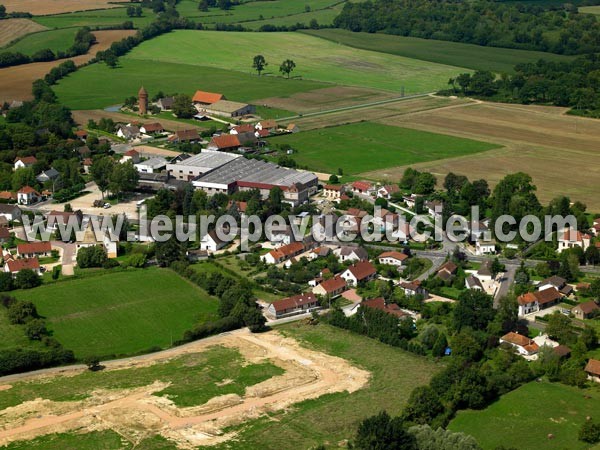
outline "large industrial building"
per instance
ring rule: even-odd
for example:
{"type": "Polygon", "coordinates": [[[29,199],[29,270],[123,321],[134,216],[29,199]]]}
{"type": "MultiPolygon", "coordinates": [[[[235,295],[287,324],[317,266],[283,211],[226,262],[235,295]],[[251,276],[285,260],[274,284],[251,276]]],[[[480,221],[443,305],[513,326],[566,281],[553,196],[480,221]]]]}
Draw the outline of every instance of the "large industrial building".
{"type": "Polygon", "coordinates": [[[179,180],[189,181],[194,179],[201,175],[208,173],[236,159],[241,157],[241,155],[234,154],[215,151],[203,150],[202,152],[174,164],[167,164],[166,170],[170,176],[179,180]]]}

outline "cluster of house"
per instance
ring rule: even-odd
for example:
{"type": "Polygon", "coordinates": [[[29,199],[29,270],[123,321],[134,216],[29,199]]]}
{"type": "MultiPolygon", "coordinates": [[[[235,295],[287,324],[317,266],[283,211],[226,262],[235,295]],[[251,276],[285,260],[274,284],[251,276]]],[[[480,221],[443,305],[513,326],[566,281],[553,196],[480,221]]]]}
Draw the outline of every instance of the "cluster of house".
{"type": "Polygon", "coordinates": [[[559,304],[562,299],[569,296],[573,293],[573,287],[567,284],[564,278],[557,276],[552,276],[539,282],[536,287],[536,291],[523,294],[519,296],[517,300],[519,305],[518,312],[519,316],[524,316],[550,307],[559,304]]]}
{"type": "Polygon", "coordinates": [[[544,334],[539,335],[532,339],[528,337],[515,332],[510,332],[500,338],[499,342],[514,349],[522,357],[530,361],[537,360],[540,349],[544,347],[550,348],[561,358],[565,358],[569,356],[571,352],[570,348],[564,345],[561,345],[544,334]]]}
{"type": "Polygon", "coordinates": [[[349,199],[347,193],[359,194],[379,198],[383,198],[391,201],[392,195],[400,191],[399,187],[393,184],[383,185],[366,181],[356,181],[348,185],[338,184],[327,184],[323,186],[322,196],[327,199],[333,202],[338,202],[349,199]]]}

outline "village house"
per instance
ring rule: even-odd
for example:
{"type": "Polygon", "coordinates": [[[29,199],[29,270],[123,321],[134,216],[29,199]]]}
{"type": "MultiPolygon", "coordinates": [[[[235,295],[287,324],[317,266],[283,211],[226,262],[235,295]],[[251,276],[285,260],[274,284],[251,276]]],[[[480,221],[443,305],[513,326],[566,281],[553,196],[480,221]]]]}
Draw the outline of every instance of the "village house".
{"type": "Polygon", "coordinates": [[[202,140],[196,129],[190,129],[188,130],[177,130],[175,133],[168,137],[167,141],[170,143],[198,143],[202,140]]]}
{"type": "Polygon", "coordinates": [[[517,300],[519,307],[519,311],[518,309],[519,316],[523,316],[527,314],[548,308],[559,303],[563,296],[561,294],[556,288],[554,287],[531,293],[526,293],[518,297],[517,300]]]}
{"type": "Polygon", "coordinates": [[[300,128],[295,124],[294,123],[290,123],[286,128],[286,132],[291,133],[295,133],[300,132],[300,128]]]}
{"type": "Polygon", "coordinates": [[[323,190],[322,195],[328,200],[335,202],[340,202],[341,198],[345,191],[345,185],[336,185],[328,184],[323,186],[323,190]]]}
{"type": "Polygon", "coordinates": [[[159,134],[163,133],[165,130],[163,126],[159,123],[157,122],[153,122],[155,123],[149,123],[141,125],[140,128],[141,133],[148,135],[159,134]]]}
{"type": "Polygon", "coordinates": [[[510,332],[503,336],[499,340],[500,344],[504,343],[508,344],[514,348],[522,356],[531,356],[539,352],[539,347],[534,340],[527,337],[514,332],[510,332]]]}
{"type": "Polygon", "coordinates": [[[33,188],[29,186],[25,186],[17,192],[17,199],[19,204],[24,205],[29,205],[37,203],[41,198],[41,194],[33,188]]]}
{"type": "Polygon", "coordinates": [[[458,269],[457,265],[451,261],[447,261],[438,268],[436,276],[445,281],[451,279],[456,273],[458,269]]]}
{"type": "Polygon", "coordinates": [[[479,256],[495,254],[496,252],[496,242],[494,239],[486,240],[481,239],[477,239],[475,243],[475,254],[479,256]]]}
{"type": "Polygon", "coordinates": [[[340,262],[366,261],[368,260],[368,252],[362,247],[341,246],[335,249],[333,252],[340,262]]]}
{"type": "Polygon", "coordinates": [[[304,252],[305,248],[304,244],[300,242],[293,242],[291,243],[272,250],[264,255],[261,256],[261,260],[268,264],[277,264],[283,262],[296,256],[304,252]]]}
{"type": "Polygon", "coordinates": [[[427,210],[427,214],[428,214],[434,218],[435,218],[442,215],[443,207],[443,206],[442,202],[435,200],[433,201],[426,201],[424,204],[425,209],[427,210]]]}
{"type": "Polygon", "coordinates": [[[268,306],[267,312],[270,316],[276,319],[283,317],[306,313],[310,312],[314,310],[320,309],[319,301],[316,295],[309,293],[295,295],[290,297],[275,301],[268,306]]]}
{"type": "Polygon", "coordinates": [[[368,195],[372,192],[373,188],[373,187],[372,183],[365,181],[357,181],[352,183],[351,187],[353,193],[358,194],[368,195]]]}
{"type": "Polygon", "coordinates": [[[76,130],[74,133],[77,138],[84,142],[86,141],[88,136],[88,132],[84,130],[76,130]]]}
{"type": "Polygon", "coordinates": [[[403,201],[406,205],[408,208],[413,209],[415,208],[417,198],[421,197],[421,195],[413,194],[409,195],[411,196],[403,196],[403,201]]]}
{"type": "Polygon", "coordinates": [[[465,279],[465,285],[467,289],[485,291],[485,290],[479,278],[472,274],[469,274],[465,279]]]}
{"type": "Polygon", "coordinates": [[[273,133],[277,131],[278,129],[278,125],[276,121],[277,120],[270,119],[266,119],[257,123],[255,127],[258,130],[265,130],[269,132],[269,133],[273,133]]]}
{"type": "Polygon", "coordinates": [[[421,295],[425,299],[429,298],[429,293],[421,284],[421,283],[418,279],[413,281],[404,281],[399,283],[399,287],[403,290],[405,295],[410,297],[412,296],[421,295]]]}
{"type": "Polygon", "coordinates": [[[377,192],[377,197],[379,198],[383,198],[389,200],[391,200],[393,194],[400,192],[398,185],[385,185],[381,187],[380,187],[377,192]]]}
{"type": "Polygon", "coordinates": [[[17,200],[17,194],[13,192],[7,191],[0,191],[0,202],[10,203],[12,202],[16,202],[17,200]]]}
{"type": "Polygon", "coordinates": [[[223,134],[219,136],[214,136],[209,143],[207,147],[208,150],[217,151],[233,151],[238,149],[242,144],[240,140],[240,136],[237,134],[223,134]]]}
{"type": "Polygon", "coordinates": [[[81,248],[85,248],[95,246],[102,246],[105,251],[108,258],[112,259],[117,257],[118,249],[118,240],[116,235],[111,238],[109,231],[105,229],[101,236],[96,236],[96,231],[95,233],[91,220],[87,225],[85,230],[76,233],[76,245],[77,253],[81,248]]]}
{"type": "Polygon", "coordinates": [[[518,316],[524,316],[527,314],[538,311],[538,304],[536,296],[532,292],[528,292],[519,296],[517,299],[518,305],[518,316]]]}
{"type": "Polygon", "coordinates": [[[50,169],[43,171],[38,175],[36,176],[36,180],[40,183],[44,183],[49,182],[55,180],[59,177],[60,173],[55,169],[54,168],[50,168],[50,169]]]}
{"type": "Polygon", "coordinates": [[[584,369],[588,376],[588,380],[598,383],[600,383],[600,360],[593,359],[589,359],[586,365],[585,369],[584,369]]]}
{"type": "Polygon", "coordinates": [[[476,273],[479,280],[484,281],[492,281],[493,277],[492,268],[492,262],[489,260],[484,260],[480,265],[476,273]]]}
{"type": "Polygon", "coordinates": [[[571,313],[578,319],[582,320],[585,319],[589,319],[599,314],[600,308],[594,301],[588,301],[577,305],[571,309],[571,313]]]}
{"type": "Polygon", "coordinates": [[[188,261],[193,263],[206,260],[210,257],[208,251],[204,250],[196,249],[191,249],[186,251],[186,257],[188,261]]]}
{"type": "Polygon", "coordinates": [[[407,316],[407,314],[403,312],[397,304],[393,303],[387,303],[383,297],[377,297],[379,298],[369,299],[363,300],[360,304],[361,307],[376,309],[397,317],[400,318],[407,316]]]}
{"type": "Polygon", "coordinates": [[[229,212],[236,212],[238,213],[240,217],[244,217],[246,214],[247,206],[247,202],[237,201],[230,200],[227,207],[229,212]]]}
{"type": "Polygon", "coordinates": [[[17,157],[14,161],[14,170],[30,167],[37,163],[37,158],[34,156],[28,156],[24,157],[17,157]]]}
{"type": "Polygon", "coordinates": [[[227,243],[219,238],[217,234],[216,230],[211,230],[201,238],[200,245],[200,249],[212,252],[215,252],[219,250],[224,247],[227,243]]]}
{"type": "Polygon", "coordinates": [[[192,98],[193,104],[199,106],[207,106],[215,103],[226,98],[224,95],[219,93],[214,93],[197,90],[192,98]]]}
{"type": "Polygon", "coordinates": [[[536,287],[540,291],[553,288],[559,291],[562,295],[569,296],[573,291],[572,286],[568,285],[566,279],[555,275],[550,277],[539,282],[536,287]]]}
{"type": "MultiPolygon", "coordinates": [[[[6,242],[11,238],[11,234],[8,227],[2,226],[2,224],[0,224],[0,242],[2,243],[6,242]]],[[[2,218],[2,219],[6,220],[3,218],[2,218]]]]}
{"type": "Polygon", "coordinates": [[[92,163],[93,165],[93,160],[90,158],[85,158],[82,162],[82,166],[85,174],[89,174],[91,169],[92,163]]]}
{"type": "Polygon", "coordinates": [[[21,209],[17,206],[13,204],[6,204],[0,203],[0,217],[4,217],[8,221],[20,221],[21,217],[21,209]]]}
{"type": "Polygon", "coordinates": [[[14,278],[21,270],[28,269],[33,271],[40,276],[41,273],[39,261],[37,257],[31,258],[9,259],[5,262],[4,269],[5,272],[10,273],[14,278]]]}
{"type": "Polygon", "coordinates": [[[591,242],[591,237],[587,234],[585,234],[575,229],[567,228],[562,233],[558,233],[558,247],[557,252],[560,253],[564,250],[576,247],[580,247],[584,251],[588,248],[591,242]]]}
{"type": "Polygon", "coordinates": [[[32,242],[22,243],[17,245],[17,255],[22,258],[45,257],[51,255],[51,243],[47,241],[40,242],[32,242]]]}
{"type": "Polygon", "coordinates": [[[378,256],[378,260],[380,264],[393,265],[393,266],[402,267],[404,261],[405,261],[409,258],[406,254],[396,251],[388,251],[383,253],[378,256]]]}
{"type": "Polygon", "coordinates": [[[309,253],[308,258],[310,260],[315,260],[315,259],[327,257],[331,252],[331,248],[324,246],[319,247],[315,248],[309,253]]]}
{"type": "Polygon", "coordinates": [[[174,97],[170,96],[166,97],[164,97],[159,99],[156,103],[156,104],[160,109],[162,111],[170,111],[172,108],[174,101],[174,97]]]}
{"type": "Polygon", "coordinates": [[[118,125],[116,135],[120,138],[128,140],[133,140],[140,137],[141,131],[139,126],[130,124],[128,125],[118,125]]]}
{"type": "Polygon", "coordinates": [[[52,210],[47,216],[46,229],[50,231],[54,231],[60,228],[58,227],[70,224],[73,226],[78,228],[81,224],[83,219],[83,214],[81,210],[78,210],[74,212],[58,211],[52,210]]]}
{"type": "Polygon", "coordinates": [[[338,276],[323,281],[312,289],[313,294],[323,296],[323,297],[334,298],[342,294],[347,288],[346,281],[342,278],[338,276]]]}
{"type": "Polygon", "coordinates": [[[292,227],[288,225],[284,227],[280,228],[276,227],[272,227],[271,229],[266,231],[266,236],[269,240],[272,246],[279,247],[284,245],[288,245],[295,241],[292,227]]]}
{"type": "Polygon", "coordinates": [[[368,281],[375,278],[377,272],[374,266],[370,262],[366,261],[360,261],[347,268],[340,276],[344,279],[349,286],[356,286],[360,283],[368,281]]]}
{"type": "Polygon", "coordinates": [[[134,164],[137,164],[140,160],[140,153],[133,149],[130,149],[122,155],[121,160],[120,158],[120,163],[124,163],[130,161],[134,164]]]}

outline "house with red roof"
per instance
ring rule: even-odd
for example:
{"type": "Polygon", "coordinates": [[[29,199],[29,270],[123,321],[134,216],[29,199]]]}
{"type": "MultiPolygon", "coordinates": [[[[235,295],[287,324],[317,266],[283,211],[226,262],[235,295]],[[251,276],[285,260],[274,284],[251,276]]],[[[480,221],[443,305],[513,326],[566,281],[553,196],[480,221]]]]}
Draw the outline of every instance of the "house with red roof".
{"type": "Polygon", "coordinates": [[[172,135],[168,137],[168,142],[175,143],[196,143],[201,141],[201,138],[196,129],[192,129],[188,130],[178,130],[172,135]]]}
{"type": "Polygon", "coordinates": [[[345,187],[346,186],[342,185],[327,184],[323,186],[323,190],[322,195],[327,199],[334,202],[338,202],[341,200],[341,196],[345,193],[345,187]]]}
{"type": "Polygon", "coordinates": [[[557,252],[559,253],[567,249],[577,247],[581,247],[585,251],[589,246],[591,242],[591,236],[572,228],[566,228],[561,234],[559,231],[558,242],[558,247],[557,252]]]}
{"type": "Polygon", "coordinates": [[[207,147],[208,150],[226,151],[230,151],[237,150],[242,144],[238,134],[223,134],[219,136],[214,136],[209,143],[207,147]]]}
{"type": "Polygon", "coordinates": [[[225,99],[224,95],[219,93],[215,93],[197,90],[192,98],[192,102],[196,105],[210,105],[217,102],[225,99]]]}
{"type": "Polygon", "coordinates": [[[593,359],[589,359],[586,365],[585,369],[584,369],[588,376],[588,380],[600,383],[600,360],[593,359]]]}
{"type": "Polygon", "coordinates": [[[165,130],[163,126],[161,124],[157,122],[152,122],[154,123],[149,123],[141,125],[140,127],[140,131],[144,134],[149,134],[147,135],[163,133],[165,130]]]}
{"type": "Polygon", "coordinates": [[[342,278],[338,276],[322,281],[321,283],[314,287],[312,291],[314,295],[319,295],[325,297],[333,298],[338,296],[342,294],[347,288],[347,282],[342,278]]]}
{"type": "Polygon", "coordinates": [[[33,188],[29,186],[25,186],[17,192],[17,200],[19,204],[26,205],[30,205],[38,202],[41,198],[41,194],[33,188]]]}
{"type": "Polygon", "coordinates": [[[400,189],[398,185],[384,185],[379,188],[377,192],[377,197],[379,198],[383,198],[389,200],[392,198],[392,195],[400,192],[400,189]]]}
{"type": "Polygon", "coordinates": [[[267,310],[267,314],[274,318],[278,318],[301,314],[310,312],[314,310],[320,309],[320,304],[317,296],[311,293],[303,293],[279,300],[275,301],[268,306],[267,310]]]}
{"type": "Polygon", "coordinates": [[[499,342],[501,344],[505,343],[511,346],[522,356],[531,356],[539,352],[539,346],[534,340],[527,337],[514,332],[510,332],[500,338],[499,342]]]}
{"type": "Polygon", "coordinates": [[[571,313],[578,319],[582,320],[585,319],[589,319],[599,314],[600,312],[600,307],[593,301],[588,301],[577,305],[571,309],[571,313]]]}
{"type": "Polygon", "coordinates": [[[41,271],[39,261],[37,257],[32,258],[10,259],[5,260],[4,271],[13,275],[13,277],[17,275],[20,271],[25,269],[29,269],[40,275],[41,271]]]}
{"type": "Polygon", "coordinates": [[[349,286],[357,286],[359,283],[366,282],[375,278],[377,273],[376,268],[368,261],[361,261],[352,265],[345,270],[340,276],[344,279],[349,286]]]}
{"type": "Polygon", "coordinates": [[[356,194],[368,194],[373,190],[373,186],[372,183],[365,181],[357,181],[352,183],[352,192],[356,194]]]}
{"type": "Polygon", "coordinates": [[[47,241],[42,241],[40,242],[31,242],[21,243],[17,245],[17,255],[22,258],[30,258],[44,256],[51,256],[51,243],[47,241]]]}
{"type": "Polygon", "coordinates": [[[86,141],[88,136],[88,132],[84,130],[76,130],[74,133],[76,137],[84,142],[86,141]]]}
{"type": "Polygon", "coordinates": [[[388,251],[383,253],[378,256],[378,260],[380,264],[392,265],[398,267],[402,267],[403,263],[409,258],[406,254],[396,251],[388,251]]]}
{"type": "Polygon", "coordinates": [[[383,297],[380,297],[372,299],[364,300],[360,303],[360,307],[376,309],[384,312],[391,315],[401,318],[408,316],[408,314],[404,313],[397,304],[393,303],[387,303],[383,297]]]}
{"type": "Polygon", "coordinates": [[[131,149],[126,152],[123,155],[120,160],[121,163],[126,163],[124,162],[130,161],[134,164],[136,164],[140,162],[140,153],[133,149],[131,149]]]}
{"type": "Polygon", "coordinates": [[[16,170],[22,168],[30,167],[37,163],[37,158],[34,156],[27,156],[25,157],[19,157],[15,158],[14,163],[14,170],[16,170]]]}
{"type": "Polygon", "coordinates": [[[283,262],[292,258],[304,252],[305,248],[304,244],[300,242],[291,242],[291,243],[272,250],[266,254],[261,256],[261,260],[268,264],[277,264],[283,262]]]}

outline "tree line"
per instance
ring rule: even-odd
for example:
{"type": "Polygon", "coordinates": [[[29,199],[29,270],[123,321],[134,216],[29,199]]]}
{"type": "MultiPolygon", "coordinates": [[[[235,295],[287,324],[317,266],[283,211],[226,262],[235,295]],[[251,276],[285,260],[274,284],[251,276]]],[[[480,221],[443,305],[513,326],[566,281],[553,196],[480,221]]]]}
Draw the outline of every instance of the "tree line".
{"type": "Polygon", "coordinates": [[[73,45],[65,51],[57,51],[56,53],[49,48],[41,49],[37,51],[30,56],[24,54],[20,52],[6,52],[0,53],[0,68],[36,62],[44,62],[73,57],[79,55],[86,54],[90,48],[96,41],[96,37],[91,31],[89,27],[83,27],[76,33],[73,45]]]}
{"type": "Polygon", "coordinates": [[[371,33],[380,31],[396,35],[467,43],[489,46],[542,51],[561,54],[577,54],[600,52],[600,22],[593,14],[579,14],[576,7],[571,4],[552,6],[511,2],[497,2],[490,0],[478,0],[471,2],[457,2],[446,0],[431,2],[427,0],[370,0],[363,2],[347,2],[339,16],[334,19],[334,27],[371,33]]]}

